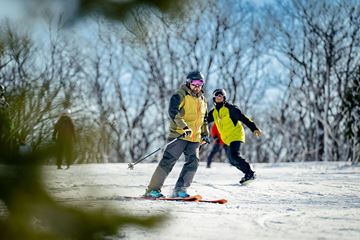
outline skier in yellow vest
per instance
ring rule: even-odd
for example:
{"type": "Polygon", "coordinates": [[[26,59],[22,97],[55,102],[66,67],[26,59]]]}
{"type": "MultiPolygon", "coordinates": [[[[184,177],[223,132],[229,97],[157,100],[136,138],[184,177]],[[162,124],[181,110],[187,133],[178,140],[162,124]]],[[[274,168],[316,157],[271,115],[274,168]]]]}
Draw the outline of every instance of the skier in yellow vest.
{"type": "Polygon", "coordinates": [[[240,181],[241,184],[245,183],[246,181],[255,179],[255,172],[251,168],[249,163],[245,159],[240,156],[240,147],[241,143],[245,143],[245,134],[244,129],[241,123],[244,123],[258,138],[262,134],[253,121],[243,114],[237,106],[231,104],[226,101],[226,93],[224,89],[216,89],[213,93],[214,108],[209,112],[208,119],[208,123],[214,122],[217,128],[220,133],[221,138],[226,146],[227,146],[228,156],[230,164],[242,171],[245,175],[240,181]]]}
{"type": "Polygon", "coordinates": [[[172,197],[179,197],[184,198],[190,195],[185,191],[191,184],[198,167],[199,157],[199,147],[201,142],[210,142],[207,122],[207,105],[206,100],[203,94],[202,88],[205,81],[203,76],[199,71],[189,72],[185,85],[184,83],[171,98],[168,111],[171,119],[170,128],[169,141],[178,137],[185,133],[185,137],[174,142],[166,147],[162,158],[153,174],[144,197],[158,198],[163,196],[161,189],[165,180],[182,153],[185,155],[185,163],[177,181],[173,192],[172,197]]]}

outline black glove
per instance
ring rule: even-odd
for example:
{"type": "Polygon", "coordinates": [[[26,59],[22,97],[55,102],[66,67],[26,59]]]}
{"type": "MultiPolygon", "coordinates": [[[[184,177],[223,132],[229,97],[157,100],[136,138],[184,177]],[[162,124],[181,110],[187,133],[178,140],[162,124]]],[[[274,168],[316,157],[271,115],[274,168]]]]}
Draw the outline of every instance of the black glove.
{"type": "Polygon", "coordinates": [[[191,136],[192,135],[192,131],[189,127],[185,127],[184,129],[183,127],[184,134],[185,132],[185,136],[191,136]]]}
{"type": "Polygon", "coordinates": [[[202,136],[202,141],[208,144],[210,144],[210,138],[207,136],[202,136]]]}
{"type": "Polygon", "coordinates": [[[215,142],[216,144],[220,144],[220,139],[216,138],[215,142]]]}

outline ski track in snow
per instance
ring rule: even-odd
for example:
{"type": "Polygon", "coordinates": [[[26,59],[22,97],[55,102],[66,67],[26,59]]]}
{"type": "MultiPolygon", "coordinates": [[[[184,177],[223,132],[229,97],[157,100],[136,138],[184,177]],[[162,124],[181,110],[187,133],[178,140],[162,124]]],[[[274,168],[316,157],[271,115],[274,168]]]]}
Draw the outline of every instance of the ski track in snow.
{"type": "MultiPolygon", "coordinates": [[[[151,176],[157,165],[152,163],[144,163],[136,165],[134,170],[127,170],[127,164],[102,164],[74,165],[68,170],[56,170],[54,166],[44,166],[45,180],[50,193],[59,201],[65,204],[84,206],[90,209],[108,207],[120,212],[124,212],[140,216],[145,216],[155,214],[166,214],[171,217],[161,227],[149,230],[132,226],[124,228],[119,236],[112,239],[240,239],[360,239],[360,166],[351,166],[347,163],[295,163],[253,164],[258,179],[245,186],[238,184],[242,174],[235,168],[226,163],[213,163],[211,170],[204,167],[205,163],[201,162],[193,183],[188,192],[193,195],[199,194],[208,199],[226,198],[229,202],[224,205],[201,203],[171,202],[143,200],[124,200],[120,196],[139,196],[144,193],[151,176]]],[[[183,163],[178,162],[168,177],[162,190],[165,195],[170,195],[183,163]]]]}

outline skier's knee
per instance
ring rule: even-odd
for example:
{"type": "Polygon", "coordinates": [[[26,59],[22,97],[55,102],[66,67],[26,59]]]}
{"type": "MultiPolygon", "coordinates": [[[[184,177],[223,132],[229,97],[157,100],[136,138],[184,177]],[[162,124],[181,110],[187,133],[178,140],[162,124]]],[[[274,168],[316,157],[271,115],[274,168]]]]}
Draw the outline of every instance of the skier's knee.
{"type": "Polygon", "coordinates": [[[177,160],[176,158],[169,153],[167,152],[165,152],[163,156],[163,157],[159,163],[159,166],[163,168],[169,168],[170,165],[171,169],[173,165],[174,165],[177,160]]]}
{"type": "Polygon", "coordinates": [[[188,169],[195,170],[198,168],[199,163],[199,159],[195,156],[194,157],[190,157],[186,164],[188,169]]]}

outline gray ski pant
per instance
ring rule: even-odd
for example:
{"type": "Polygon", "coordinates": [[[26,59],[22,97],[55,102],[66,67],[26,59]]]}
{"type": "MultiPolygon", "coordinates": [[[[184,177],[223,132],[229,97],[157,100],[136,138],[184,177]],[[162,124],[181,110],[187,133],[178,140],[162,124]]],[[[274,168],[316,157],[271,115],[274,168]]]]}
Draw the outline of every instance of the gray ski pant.
{"type": "Polygon", "coordinates": [[[185,162],[174,189],[176,191],[182,190],[185,191],[191,184],[198,167],[199,161],[199,149],[200,143],[196,142],[191,142],[183,140],[178,140],[166,147],[164,152],[163,157],[159,163],[152,177],[148,186],[148,190],[161,190],[165,180],[173,168],[177,160],[178,160],[183,152],[185,156],[185,162]]]}

